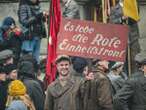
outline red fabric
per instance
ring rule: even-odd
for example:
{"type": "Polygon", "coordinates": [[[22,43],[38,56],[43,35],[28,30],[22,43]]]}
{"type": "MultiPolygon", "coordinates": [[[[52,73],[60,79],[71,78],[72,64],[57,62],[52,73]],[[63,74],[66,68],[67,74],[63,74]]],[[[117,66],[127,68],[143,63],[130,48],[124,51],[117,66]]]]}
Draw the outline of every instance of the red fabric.
{"type": "Polygon", "coordinates": [[[56,68],[55,61],[57,54],[56,56],[57,40],[57,35],[59,31],[59,28],[61,20],[61,13],[60,4],[60,0],[51,0],[50,9],[50,22],[49,20],[50,24],[49,22],[50,26],[49,35],[48,50],[47,52],[48,52],[47,58],[46,69],[46,79],[49,85],[55,78],[56,76],[56,68]]]}

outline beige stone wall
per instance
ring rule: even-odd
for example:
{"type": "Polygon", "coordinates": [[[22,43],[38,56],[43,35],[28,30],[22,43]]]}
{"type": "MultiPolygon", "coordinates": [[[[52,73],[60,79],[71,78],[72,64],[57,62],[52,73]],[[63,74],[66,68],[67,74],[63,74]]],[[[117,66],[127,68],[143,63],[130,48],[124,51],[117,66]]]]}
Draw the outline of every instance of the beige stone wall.
{"type": "Polygon", "coordinates": [[[144,51],[146,51],[146,5],[142,5],[144,6],[140,6],[140,16],[141,18],[139,22],[140,38],[139,40],[140,42],[141,50],[144,51]]]}
{"type": "MultiPolygon", "coordinates": [[[[142,5],[144,6],[140,6],[140,13],[141,19],[139,23],[140,37],[139,41],[140,43],[141,49],[142,51],[146,51],[146,14],[145,9],[146,11],[146,5],[142,5]]],[[[5,18],[3,17],[10,16],[14,17],[17,22],[18,20],[17,13],[18,7],[18,3],[0,3],[0,22],[5,18]]],[[[47,41],[46,39],[42,39],[41,52],[41,53],[45,54],[43,53],[46,53],[47,41]]],[[[44,2],[40,4],[42,5],[41,6],[43,10],[48,10],[49,8],[49,2],[44,2]]],[[[86,15],[85,11],[83,7],[79,7],[82,9],[80,9],[81,19],[83,19],[87,16],[86,15]]]]}

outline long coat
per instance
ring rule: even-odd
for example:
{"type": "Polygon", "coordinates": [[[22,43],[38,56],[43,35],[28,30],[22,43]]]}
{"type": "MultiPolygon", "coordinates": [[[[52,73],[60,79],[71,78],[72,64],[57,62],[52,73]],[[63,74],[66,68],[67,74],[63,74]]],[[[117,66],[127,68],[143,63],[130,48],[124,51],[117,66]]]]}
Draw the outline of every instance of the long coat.
{"type": "Polygon", "coordinates": [[[44,108],[44,103],[45,97],[43,93],[43,91],[40,84],[38,82],[32,78],[25,77],[23,80],[23,82],[25,85],[27,89],[27,94],[29,95],[33,102],[36,109],[37,110],[43,110],[44,108]]]}
{"type": "Polygon", "coordinates": [[[117,104],[117,107],[121,106],[119,107],[123,108],[120,110],[146,110],[146,77],[142,74],[144,73],[140,72],[139,73],[126,82],[122,89],[115,95],[114,99],[114,103],[117,104]]]}
{"type": "Polygon", "coordinates": [[[84,81],[79,77],[72,76],[67,80],[67,84],[63,87],[60,83],[59,79],[57,79],[52,83],[48,86],[46,98],[45,105],[45,110],[83,110],[82,103],[82,91],[81,87],[84,81]]]}
{"type": "Polygon", "coordinates": [[[96,79],[89,81],[85,83],[85,92],[86,90],[84,97],[84,110],[113,110],[112,99],[111,91],[111,87],[109,79],[105,76],[102,74],[106,74],[102,72],[103,71],[98,70],[94,73],[95,78],[96,79]]]}

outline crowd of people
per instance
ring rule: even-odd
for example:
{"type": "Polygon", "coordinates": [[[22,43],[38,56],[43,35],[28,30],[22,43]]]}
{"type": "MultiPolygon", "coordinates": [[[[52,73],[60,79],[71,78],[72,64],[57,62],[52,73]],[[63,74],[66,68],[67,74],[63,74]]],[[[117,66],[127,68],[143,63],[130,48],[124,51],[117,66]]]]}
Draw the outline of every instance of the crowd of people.
{"type": "Polygon", "coordinates": [[[13,51],[14,55],[14,63],[17,64],[17,61],[18,63],[20,57],[26,54],[32,54],[33,56],[36,60],[39,65],[40,61],[39,59],[40,53],[40,47],[41,39],[42,37],[46,37],[46,33],[44,24],[46,21],[48,16],[48,12],[46,11],[42,11],[41,9],[39,0],[20,0],[18,10],[18,15],[19,25],[16,25],[16,22],[14,18],[10,16],[5,17],[3,21],[2,20],[2,24],[0,27],[0,50],[9,49],[13,51]]]}
{"type": "MultiPolygon", "coordinates": [[[[41,38],[45,36],[44,21],[45,23],[46,12],[41,11],[39,0],[20,0],[19,4],[18,15],[20,27],[16,25],[15,20],[11,17],[6,17],[3,21],[2,25],[0,29],[0,110],[146,110],[146,85],[145,87],[146,80],[146,56],[140,53],[135,56],[135,59],[137,71],[129,77],[123,70],[124,66],[125,66],[124,62],[115,62],[110,68],[109,65],[110,61],[105,60],[101,59],[87,59],[83,58],[64,55],[58,55],[55,61],[57,69],[57,73],[56,80],[54,81],[46,87],[45,83],[41,80],[38,77],[42,71],[41,70],[39,57],[40,55],[40,46],[41,38]]],[[[79,8],[77,4],[74,0],[61,0],[64,10],[62,14],[64,18],[65,17],[69,18],[76,19],[80,18],[79,13],[79,8]]],[[[113,16],[110,16],[117,20],[113,23],[121,22],[121,18],[113,16]]],[[[112,14],[114,15],[115,8],[112,14]]]]}
{"type": "Polygon", "coordinates": [[[126,75],[123,71],[124,62],[117,62],[109,69],[109,61],[96,59],[92,59],[88,60],[83,58],[76,57],[76,60],[72,61],[70,56],[64,55],[60,55],[57,57],[55,62],[56,64],[58,75],[55,81],[49,84],[47,88],[44,88],[44,83],[37,78],[37,74],[40,70],[34,66],[36,66],[32,55],[29,54],[20,59],[17,66],[13,63],[13,54],[11,50],[4,50],[0,52],[0,110],[61,110],[107,110],[145,110],[145,84],[146,78],[145,80],[146,68],[146,57],[140,53],[135,56],[135,60],[137,63],[137,72],[129,78],[126,75]]]}

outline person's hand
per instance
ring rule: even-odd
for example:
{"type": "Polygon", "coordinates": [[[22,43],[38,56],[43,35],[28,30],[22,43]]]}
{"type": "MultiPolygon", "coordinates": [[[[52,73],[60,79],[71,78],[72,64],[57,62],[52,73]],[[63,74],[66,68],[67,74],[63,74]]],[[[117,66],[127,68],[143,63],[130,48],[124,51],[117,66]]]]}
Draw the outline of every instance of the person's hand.
{"type": "Polygon", "coordinates": [[[44,17],[48,17],[49,15],[48,11],[43,11],[43,15],[44,17]]]}
{"type": "Polygon", "coordinates": [[[128,19],[128,16],[122,16],[122,20],[124,20],[128,19]]]}
{"type": "Polygon", "coordinates": [[[92,72],[88,73],[88,75],[86,77],[87,80],[93,80],[94,78],[94,74],[95,73],[92,72]]]}

